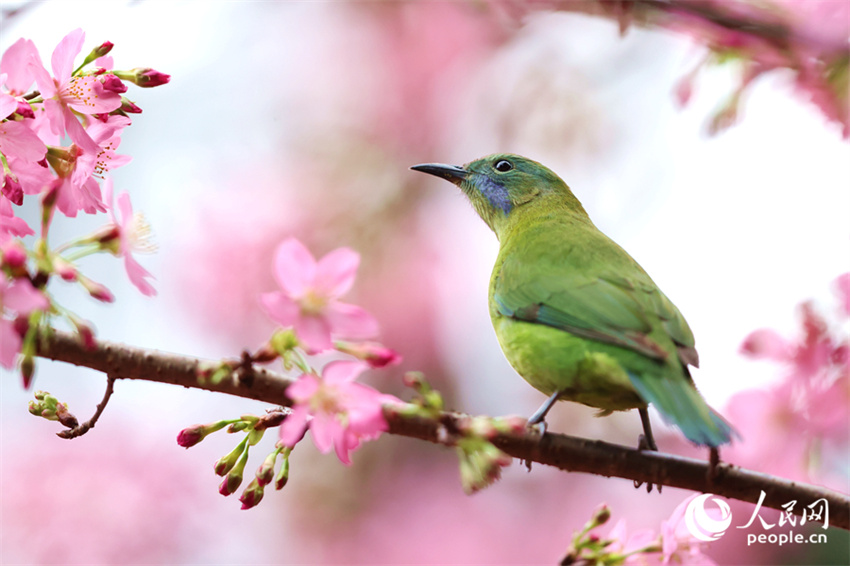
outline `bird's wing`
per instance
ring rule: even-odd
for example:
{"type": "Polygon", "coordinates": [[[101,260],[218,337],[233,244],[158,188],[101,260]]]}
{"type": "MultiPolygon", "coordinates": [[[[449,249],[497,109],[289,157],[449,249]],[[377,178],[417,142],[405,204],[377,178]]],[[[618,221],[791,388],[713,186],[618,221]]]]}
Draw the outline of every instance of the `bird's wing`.
{"type": "Polygon", "coordinates": [[[698,365],[693,335],[678,309],[660,291],[646,274],[634,263],[635,270],[629,276],[606,274],[590,274],[574,265],[554,266],[547,274],[535,274],[522,260],[520,255],[504,260],[495,282],[494,297],[498,311],[505,316],[558,328],[576,335],[632,349],[654,359],[664,360],[672,353],[650,335],[659,326],[664,330],[676,347],[678,356],[684,364],[698,365]]]}

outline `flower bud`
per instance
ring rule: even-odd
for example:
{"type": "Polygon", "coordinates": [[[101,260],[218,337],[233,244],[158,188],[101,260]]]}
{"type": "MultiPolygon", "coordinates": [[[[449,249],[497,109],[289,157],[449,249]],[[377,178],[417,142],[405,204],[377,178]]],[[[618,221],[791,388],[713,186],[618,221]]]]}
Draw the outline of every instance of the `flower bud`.
{"type": "Polygon", "coordinates": [[[56,417],[59,422],[64,426],[68,428],[76,428],[79,424],[79,423],[76,417],[68,411],[67,404],[63,403],[59,403],[57,407],[56,413],[56,417]]]}
{"type": "Polygon", "coordinates": [[[459,440],[457,446],[458,455],[460,462],[461,479],[464,491],[468,494],[474,493],[492,484],[501,477],[501,467],[508,466],[513,459],[497,448],[490,442],[478,437],[467,437],[459,440]]]}
{"type": "Polygon", "coordinates": [[[24,118],[35,118],[35,115],[29,103],[25,101],[21,100],[17,100],[17,104],[16,113],[24,118]]]}
{"type": "MultiPolygon", "coordinates": [[[[248,457],[248,451],[244,450],[243,454],[236,464],[225,477],[219,487],[219,493],[225,496],[227,496],[235,492],[241,484],[243,479],[245,465],[248,457]]],[[[240,443],[239,448],[244,448],[244,443],[240,443]]]]}
{"type": "Polygon", "coordinates": [[[242,475],[231,472],[226,475],[220,484],[219,489],[219,493],[224,496],[228,496],[236,491],[241,484],[243,478],[242,475]]]}
{"type": "Polygon", "coordinates": [[[223,476],[231,471],[236,465],[245,449],[245,441],[243,441],[227,455],[216,461],[214,468],[216,475],[223,476]]]}
{"type": "Polygon", "coordinates": [[[24,389],[29,389],[33,379],[35,368],[34,356],[29,355],[22,357],[20,368],[24,389]]]}
{"type": "Polygon", "coordinates": [[[53,269],[63,280],[71,282],[77,280],[77,269],[70,263],[57,255],[53,257],[53,269]]]}
{"type": "Polygon", "coordinates": [[[0,249],[0,264],[13,270],[17,270],[25,265],[27,257],[26,250],[18,239],[11,238],[0,249]]]}
{"type": "Polygon", "coordinates": [[[90,279],[78,273],[78,280],[92,297],[100,301],[110,303],[115,301],[114,297],[110,291],[105,286],[90,279]]]}
{"type": "Polygon", "coordinates": [[[114,92],[120,94],[127,91],[127,86],[117,77],[113,74],[109,73],[104,75],[100,78],[104,91],[114,92]]]}
{"type": "Polygon", "coordinates": [[[254,478],[245,489],[240,497],[240,501],[242,502],[242,510],[248,509],[254,507],[262,500],[264,493],[264,489],[263,484],[259,483],[258,479],[254,478]]]}
{"type": "Polygon", "coordinates": [[[256,478],[260,485],[267,485],[273,481],[274,477],[274,469],[279,452],[275,450],[267,456],[255,474],[256,478]]]}
{"type": "Polygon", "coordinates": [[[141,87],[146,88],[154,87],[166,84],[170,81],[170,75],[165,74],[150,68],[136,68],[129,71],[116,71],[113,73],[120,78],[131,82],[141,87]]]}
{"type": "Polygon", "coordinates": [[[122,111],[126,113],[142,113],[142,109],[134,103],[125,97],[122,96],[121,101],[121,106],[118,108],[122,111]]]}
{"type": "Polygon", "coordinates": [[[605,524],[609,520],[611,516],[610,510],[606,504],[602,504],[595,510],[592,516],[591,520],[592,528],[605,524]]]}
{"type": "Polygon", "coordinates": [[[85,60],[84,64],[88,64],[88,63],[106,55],[112,51],[114,45],[111,41],[106,41],[100,45],[92,50],[85,60]]]}
{"type": "Polygon", "coordinates": [[[289,471],[289,455],[290,449],[285,449],[283,456],[283,460],[281,468],[276,476],[274,480],[275,488],[277,490],[281,490],[285,486],[288,481],[289,471]]]}
{"type": "Polygon", "coordinates": [[[178,445],[187,448],[195,445],[202,441],[206,436],[208,434],[205,425],[193,425],[195,426],[188,427],[180,431],[177,438],[178,445]]]}
{"type": "Polygon", "coordinates": [[[373,368],[381,368],[400,363],[402,359],[401,355],[391,349],[376,343],[366,342],[367,343],[354,344],[340,341],[335,343],[336,349],[341,352],[346,353],[366,362],[373,368]]]}

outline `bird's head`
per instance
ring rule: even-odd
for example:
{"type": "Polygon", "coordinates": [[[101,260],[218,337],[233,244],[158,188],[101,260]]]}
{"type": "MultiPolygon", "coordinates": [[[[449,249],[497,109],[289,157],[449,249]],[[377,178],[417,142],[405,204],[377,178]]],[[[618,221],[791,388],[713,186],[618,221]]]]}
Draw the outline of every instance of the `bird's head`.
{"type": "Polygon", "coordinates": [[[530,210],[553,207],[562,207],[585,214],[581,205],[564,182],[552,171],[536,161],[514,154],[493,154],[460,166],[431,163],[416,165],[410,169],[438,176],[457,185],[470,200],[474,208],[484,221],[499,235],[509,218],[521,215],[530,210]]]}

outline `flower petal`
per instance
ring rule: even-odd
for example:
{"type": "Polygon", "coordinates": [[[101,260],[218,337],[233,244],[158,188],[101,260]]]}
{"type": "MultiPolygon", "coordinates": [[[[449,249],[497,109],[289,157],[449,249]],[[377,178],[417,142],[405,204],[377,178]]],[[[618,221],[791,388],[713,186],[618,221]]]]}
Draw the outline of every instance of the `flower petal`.
{"type": "Polygon", "coordinates": [[[752,332],[746,337],[740,347],[740,352],[746,355],[756,358],[765,358],[780,361],[784,361],[790,358],[792,349],[791,344],[777,332],[771,329],[760,329],[752,332]]]}
{"type": "Polygon", "coordinates": [[[123,233],[132,220],[133,216],[133,211],[129,193],[124,191],[117,196],[117,206],[121,216],[119,225],[122,231],[122,236],[126,236],[123,233]]]}
{"type": "Polygon", "coordinates": [[[336,432],[334,443],[336,453],[340,461],[346,465],[351,465],[350,452],[354,450],[359,446],[360,442],[357,436],[348,429],[340,427],[336,432]]]}
{"type": "Polygon", "coordinates": [[[320,386],[317,378],[309,374],[303,374],[298,380],[287,387],[286,391],[286,395],[291,399],[297,403],[304,403],[309,400],[316,392],[320,386]]]}
{"type": "Polygon", "coordinates": [[[325,454],[329,452],[333,444],[334,437],[341,425],[337,419],[335,414],[320,413],[313,418],[310,422],[310,428],[312,437],[315,445],[319,451],[325,454]]]}
{"type": "Polygon", "coordinates": [[[325,310],[325,317],[329,323],[332,334],[351,339],[364,339],[373,337],[378,334],[379,328],[378,321],[368,312],[359,306],[338,302],[331,302],[325,310]]]}
{"type": "Polygon", "coordinates": [[[305,345],[305,349],[311,354],[332,348],[331,334],[329,325],[325,318],[316,316],[303,316],[302,314],[294,324],[296,334],[299,340],[305,345]]]}
{"type": "Polygon", "coordinates": [[[31,284],[29,280],[21,279],[16,279],[3,293],[3,306],[14,311],[20,315],[26,315],[35,310],[44,310],[48,308],[49,303],[46,297],[31,284]]]}
{"type": "Polygon", "coordinates": [[[276,291],[262,294],[260,298],[261,302],[267,313],[274,321],[284,327],[295,326],[300,318],[300,307],[291,299],[286,295],[280,291],[276,291]]]}
{"type": "Polygon", "coordinates": [[[128,253],[124,255],[125,269],[132,284],[143,294],[147,296],[155,296],[158,292],[146,279],[155,277],[143,267],[128,253]]]}
{"type": "Polygon", "coordinates": [[[329,298],[333,299],[344,294],[352,287],[360,261],[360,255],[352,249],[343,247],[332,251],[326,255],[318,262],[315,283],[315,288],[321,293],[329,298]]]}
{"type": "Polygon", "coordinates": [[[286,417],[280,428],[280,442],[289,447],[292,447],[301,440],[307,427],[308,411],[307,407],[303,405],[296,405],[293,409],[291,414],[286,417]]]}
{"type": "Polygon", "coordinates": [[[369,367],[366,363],[360,361],[346,360],[337,360],[329,363],[322,369],[322,375],[325,381],[329,384],[336,384],[350,382],[354,381],[359,375],[369,367]]]}
{"type": "Polygon", "coordinates": [[[21,336],[15,331],[13,321],[0,320],[0,366],[10,369],[14,368],[17,356],[21,348],[21,336]]]}
{"type": "Polygon", "coordinates": [[[85,38],[85,34],[81,28],[77,28],[69,33],[62,39],[53,52],[51,62],[54,77],[61,83],[65,83],[71,76],[74,60],[81,50],[85,38]]]}
{"type": "Polygon", "coordinates": [[[33,82],[33,76],[29,68],[29,59],[31,55],[41,67],[41,61],[36,46],[31,40],[20,38],[4,52],[0,61],[0,72],[7,73],[5,85],[10,92],[17,95],[24,94],[28,91],[33,82]]]}
{"type": "Polygon", "coordinates": [[[282,289],[293,298],[299,298],[312,286],[316,275],[316,262],[309,250],[296,238],[289,238],[280,244],[277,249],[275,258],[274,271],[275,278],[282,289]]]}

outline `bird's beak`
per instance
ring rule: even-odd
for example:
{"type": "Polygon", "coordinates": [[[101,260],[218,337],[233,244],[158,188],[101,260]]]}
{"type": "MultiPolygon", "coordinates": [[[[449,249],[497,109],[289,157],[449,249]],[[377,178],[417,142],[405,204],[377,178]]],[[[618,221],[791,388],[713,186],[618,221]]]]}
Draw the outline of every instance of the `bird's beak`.
{"type": "Polygon", "coordinates": [[[433,163],[421,164],[412,166],[411,169],[440,177],[449,181],[458,186],[469,175],[469,171],[459,166],[433,163]]]}

